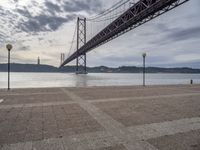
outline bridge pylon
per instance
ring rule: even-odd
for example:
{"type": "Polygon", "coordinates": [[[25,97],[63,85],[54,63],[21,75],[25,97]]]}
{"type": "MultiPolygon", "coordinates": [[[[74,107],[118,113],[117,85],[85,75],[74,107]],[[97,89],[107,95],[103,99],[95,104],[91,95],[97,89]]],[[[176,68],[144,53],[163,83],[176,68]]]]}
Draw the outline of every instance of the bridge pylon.
{"type": "Polygon", "coordinates": [[[78,16],[77,23],[77,51],[76,55],[77,53],[76,64],[76,74],[87,74],[86,58],[86,53],[82,54],[79,54],[79,48],[86,44],[86,18],[79,18],[78,16]]]}

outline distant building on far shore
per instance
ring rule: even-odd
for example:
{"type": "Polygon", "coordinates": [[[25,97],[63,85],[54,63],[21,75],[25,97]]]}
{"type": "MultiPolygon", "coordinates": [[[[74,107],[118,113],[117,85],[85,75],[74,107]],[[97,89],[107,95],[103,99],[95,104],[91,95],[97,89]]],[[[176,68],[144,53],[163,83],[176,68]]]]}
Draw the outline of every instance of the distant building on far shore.
{"type": "Polygon", "coordinates": [[[38,65],[40,65],[40,57],[38,57],[37,62],[38,65]]]}

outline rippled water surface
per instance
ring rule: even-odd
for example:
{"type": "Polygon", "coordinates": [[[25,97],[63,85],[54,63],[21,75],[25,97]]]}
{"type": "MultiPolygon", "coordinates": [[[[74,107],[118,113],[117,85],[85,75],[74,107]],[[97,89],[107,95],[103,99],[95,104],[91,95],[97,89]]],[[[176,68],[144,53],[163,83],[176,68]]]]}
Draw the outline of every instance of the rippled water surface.
{"type": "MultiPolygon", "coordinates": [[[[110,86],[131,85],[141,85],[142,83],[142,74],[124,74],[102,73],[90,73],[86,75],[80,75],[65,73],[11,73],[11,87],[14,88],[24,88],[29,87],[27,88],[36,87],[76,87],[97,86],[110,86]]],[[[147,74],[146,77],[146,84],[149,85],[158,85],[179,84],[189,84],[191,79],[193,79],[195,84],[200,84],[200,74],[147,74]]],[[[7,73],[0,73],[0,88],[6,88],[7,86],[7,73]]]]}

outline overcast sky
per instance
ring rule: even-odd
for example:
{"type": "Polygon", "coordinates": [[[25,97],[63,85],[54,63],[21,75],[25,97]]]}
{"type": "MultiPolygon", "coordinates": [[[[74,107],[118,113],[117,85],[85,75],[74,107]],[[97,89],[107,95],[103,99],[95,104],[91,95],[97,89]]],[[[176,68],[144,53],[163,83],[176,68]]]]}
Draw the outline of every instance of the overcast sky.
{"type": "MultiPolygon", "coordinates": [[[[36,63],[37,57],[40,56],[42,63],[57,66],[60,64],[60,53],[62,52],[66,53],[69,51],[77,16],[92,16],[106,8],[117,2],[119,0],[37,0],[0,0],[0,63],[5,63],[7,58],[7,52],[5,48],[6,43],[12,43],[14,47],[12,54],[12,62],[19,63],[36,63]]],[[[102,65],[111,66],[120,66],[129,65],[140,66],[142,62],[142,53],[147,51],[147,62],[148,66],[175,67],[187,67],[200,68],[200,0],[190,0],[189,2],[153,20],[137,28],[114,40],[96,49],[88,54],[88,66],[98,66],[102,65]]],[[[70,64],[76,64],[74,62],[70,64]]]]}

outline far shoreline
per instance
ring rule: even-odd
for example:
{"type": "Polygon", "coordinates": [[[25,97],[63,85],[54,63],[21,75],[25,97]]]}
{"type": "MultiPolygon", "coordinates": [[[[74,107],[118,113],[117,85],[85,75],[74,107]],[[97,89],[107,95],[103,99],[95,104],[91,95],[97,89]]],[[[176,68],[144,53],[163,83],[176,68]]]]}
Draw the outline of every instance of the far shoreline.
{"type": "MultiPolygon", "coordinates": [[[[49,65],[25,64],[20,64],[12,63],[11,66],[11,72],[19,72],[28,73],[26,72],[35,73],[75,73],[76,71],[76,66],[65,66],[61,68],[60,68],[53,66],[49,65]]],[[[125,73],[123,74],[130,73],[143,73],[143,67],[135,66],[125,66],[113,67],[101,66],[98,66],[94,67],[87,67],[87,69],[86,69],[88,73],[125,73]]],[[[199,69],[195,68],[183,67],[176,67],[170,68],[158,67],[154,67],[149,66],[145,67],[146,73],[182,73],[200,74],[200,67],[199,69]]],[[[0,64],[0,72],[7,72],[7,65],[6,63],[4,64],[0,64]]]]}
{"type": "MultiPolygon", "coordinates": [[[[94,74],[92,73],[98,74],[102,74],[100,73],[105,74],[144,74],[141,72],[88,72],[88,74],[94,74]]],[[[187,72],[185,73],[171,72],[148,72],[145,74],[196,74],[200,74],[200,73],[192,73],[188,72],[188,73],[187,72]]],[[[56,75],[56,73],[71,74],[77,74],[74,72],[23,72],[11,71],[11,73],[45,73],[43,74],[47,73],[45,74],[51,73],[55,73],[56,75]]],[[[1,72],[0,70],[0,73],[8,73],[4,71],[1,72]]],[[[86,74],[78,74],[81,75],[88,75],[86,74]]]]}

